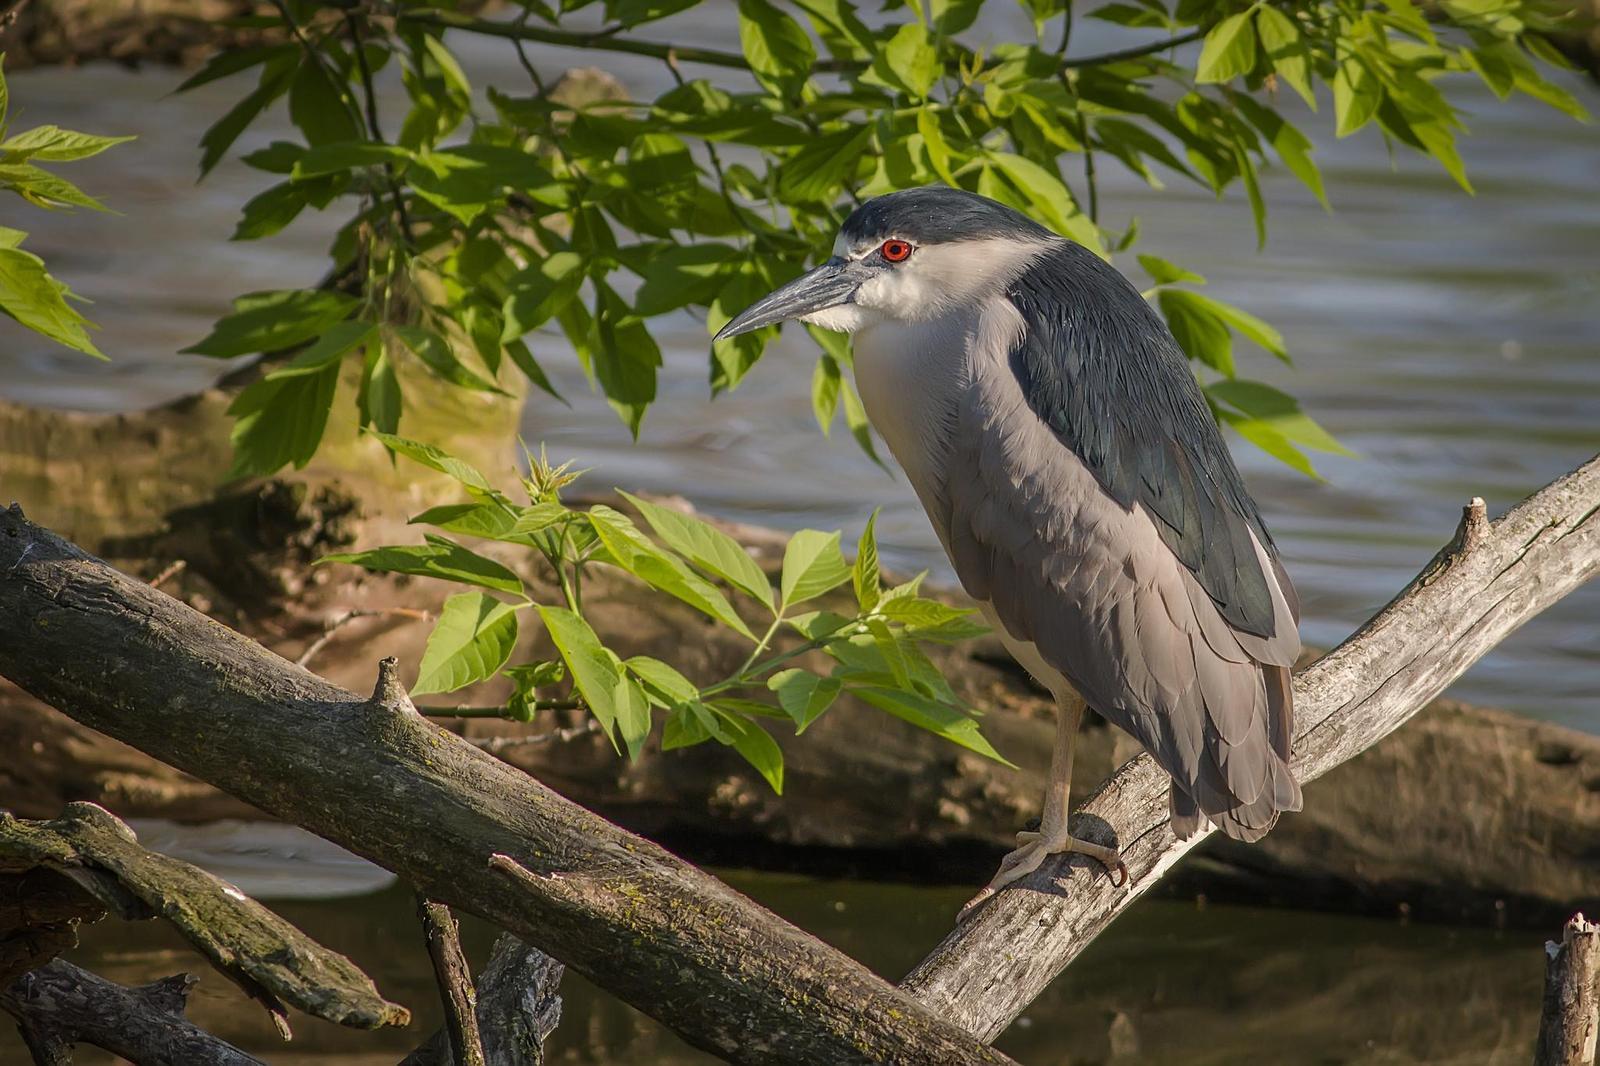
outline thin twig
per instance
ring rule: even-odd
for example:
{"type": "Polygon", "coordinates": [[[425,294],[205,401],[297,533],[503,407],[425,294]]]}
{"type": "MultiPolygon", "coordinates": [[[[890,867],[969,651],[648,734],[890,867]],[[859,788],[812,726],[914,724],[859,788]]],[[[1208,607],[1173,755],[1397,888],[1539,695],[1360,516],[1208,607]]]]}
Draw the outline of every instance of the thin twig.
{"type": "Polygon", "coordinates": [[[175,561],[166,567],[148,582],[152,588],[158,588],[187,568],[187,564],[185,560],[180,559],[175,561]]]}
{"type": "Polygon", "coordinates": [[[295,661],[295,665],[304,667],[326,647],[338,630],[350,622],[360,618],[375,617],[402,617],[418,621],[428,621],[432,617],[429,612],[412,608],[393,607],[389,608],[350,609],[331,616],[325,624],[323,633],[309,645],[295,661]]]}
{"type": "MultiPolygon", "coordinates": [[[[748,71],[749,65],[743,54],[713,49],[678,46],[662,42],[643,41],[621,36],[618,28],[613,27],[597,32],[574,32],[532,26],[520,21],[512,23],[496,21],[448,11],[432,9],[423,11],[400,11],[398,21],[447,29],[453,29],[516,40],[526,40],[563,47],[641,55],[664,60],[671,54],[679,61],[748,71]]],[[[1206,30],[1196,29],[1161,41],[1062,61],[1063,68],[1071,69],[1099,65],[1153,55],[1202,38],[1206,30]]],[[[866,61],[827,59],[812,64],[812,74],[845,74],[865,71],[869,65],[866,61]]]]}
{"type": "MultiPolygon", "coordinates": [[[[352,41],[352,47],[363,86],[367,131],[372,140],[381,143],[385,141],[380,126],[372,73],[365,54],[364,45],[358,22],[353,11],[346,8],[344,16],[352,41]]],[[[392,200],[398,219],[402,240],[408,248],[416,249],[410,220],[393,164],[385,161],[383,168],[392,200]]]]}
{"type": "MultiPolygon", "coordinates": [[[[458,705],[453,707],[434,705],[418,707],[419,712],[425,716],[437,718],[505,718],[512,719],[516,717],[507,705],[458,705]]],[[[588,705],[580,698],[573,697],[531,701],[531,709],[535,711],[552,710],[572,710],[584,708],[588,705]]]]}
{"type": "Polygon", "coordinates": [[[455,1066],[486,1066],[476,1010],[476,993],[460,942],[458,925],[447,907],[419,893],[416,898],[419,919],[423,928],[445,1012],[445,1019],[455,1066]]]}
{"type": "Polygon", "coordinates": [[[469,738],[469,742],[490,754],[499,755],[508,750],[541,745],[553,742],[565,743],[601,731],[599,721],[591,717],[576,726],[551,730],[546,732],[521,736],[482,738],[469,738]]]}

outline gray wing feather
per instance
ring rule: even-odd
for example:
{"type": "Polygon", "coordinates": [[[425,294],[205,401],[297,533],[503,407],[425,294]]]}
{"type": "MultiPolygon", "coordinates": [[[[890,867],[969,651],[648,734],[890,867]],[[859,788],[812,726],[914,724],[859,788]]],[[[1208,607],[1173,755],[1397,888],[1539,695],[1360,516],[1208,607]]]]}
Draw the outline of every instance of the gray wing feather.
{"type": "Polygon", "coordinates": [[[1060,671],[1097,711],[1138,738],[1173,778],[1173,829],[1186,836],[1210,819],[1231,836],[1253,841],[1270,829],[1280,811],[1301,809],[1300,790],[1287,766],[1292,720],[1287,671],[1299,649],[1293,595],[1275,559],[1253,534],[1250,541],[1271,590],[1272,627],[1266,637],[1234,626],[1166,542],[1143,505],[1121,506],[1028,405],[1015,378],[1002,363],[977,360],[962,395],[939,490],[925,499],[965,589],[974,598],[987,602],[1012,638],[1034,644],[1047,664],[1060,671]]]}

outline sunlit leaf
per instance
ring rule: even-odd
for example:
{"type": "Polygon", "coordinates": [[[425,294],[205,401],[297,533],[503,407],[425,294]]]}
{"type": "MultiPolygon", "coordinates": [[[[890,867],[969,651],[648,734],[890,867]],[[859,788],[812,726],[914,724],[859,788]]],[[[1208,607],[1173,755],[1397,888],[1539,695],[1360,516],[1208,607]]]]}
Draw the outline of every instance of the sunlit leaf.
{"type": "Polygon", "coordinates": [[[507,662],[516,644],[518,628],[515,610],[510,605],[478,591],[455,594],[446,600],[438,621],[428,639],[420,665],[417,680],[411,691],[413,695],[450,692],[491,677],[507,662]]]}

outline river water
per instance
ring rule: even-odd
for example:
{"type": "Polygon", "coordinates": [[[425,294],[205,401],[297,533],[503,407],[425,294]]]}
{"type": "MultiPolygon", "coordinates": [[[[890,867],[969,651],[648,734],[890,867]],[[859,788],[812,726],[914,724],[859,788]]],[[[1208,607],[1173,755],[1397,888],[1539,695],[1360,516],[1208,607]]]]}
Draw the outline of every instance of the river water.
{"type": "MultiPolygon", "coordinates": [[[[1330,646],[1382,605],[1450,536],[1463,501],[1482,494],[1495,514],[1600,449],[1600,131],[1526,101],[1500,102],[1467,86],[1464,156],[1478,192],[1469,198],[1427,162],[1387,153],[1373,131],[1335,143],[1328,112],[1310,117],[1335,212],[1327,214],[1286,174],[1267,176],[1271,241],[1258,254],[1246,207],[1179,182],[1159,193],[1103,163],[1102,206],[1113,227],[1139,216],[1147,250],[1207,274],[1212,292],[1266,317],[1286,333],[1296,365],[1289,369],[1256,351],[1242,356],[1243,372],[1288,389],[1360,458],[1316,457],[1326,482],[1305,479],[1241,444],[1235,448],[1302,593],[1307,643],[1330,646]]],[[[1142,905],[1104,937],[1001,1043],[1027,1062],[1233,1062],[1246,1052],[1271,1062],[1525,1061],[1539,985],[1539,937],[1154,902],[1142,905]]],[[[98,411],[145,408],[204,385],[219,372],[216,362],[172,354],[201,335],[236,293],[310,283],[320,275],[328,225],[310,218],[269,242],[227,244],[239,205],[267,182],[232,162],[195,187],[198,134],[243,91],[232,82],[170,98],[178,74],[100,67],[20,73],[10,87],[18,128],[44,122],[140,138],[71,171],[121,215],[47,215],[18,207],[6,220],[33,233],[29,246],[93,304],[107,365],[58,350],[0,322],[0,396],[27,403],[98,411]]],[[[841,431],[825,441],[809,416],[810,341],[789,336],[733,395],[707,397],[705,329],[687,316],[657,321],[666,354],[661,393],[636,447],[551,336],[534,342],[573,406],[533,399],[524,417],[525,436],[592,469],[591,484],[681,493],[709,512],[775,526],[858,529],[875,505],[889,563],[949,573],[905,482],[874,467],[841,431]]],[[[1453,688],[1454,695],[1600,733],[1600,583],[1568,598],[1497,649],[1453,688]]],[[[937,939],[963,891],[729,873],[739,887],[894,977],[937,939]]],[[[285,914],[369,967],[389,994],[426,1013],[432,1001],[404,894],[392,889],[372,897],[283,903],[285,914]]],[[[574,982],[555,1062],[701,1062],[650,1022],[574,982]]],[[[309,1023],[285,1056],[213,975],[199,995],[200,1017],[280,1062],[379,1063],[413,1038],[338,1033],[309,1023]]],[[[157,927],[86,930],[87,963],[127,981],[197,964],[157,927]]],[[[522,84],[505,42],[460,42],[467,69],[479,84],[522,84]]],[[[659,64],[627,58],[609,66],[637,96],[660,91],[668,76],[659,64]]],[[[736,47],[730,27],[696,27],[677,39],[736,47]]],[[[241,139],[246,151],[285,133],[280,116],[241,139]]],[[[534,49],[534,60],[553,73],[575,61],[569,54],[534,49]]],[[[1600,95],[1573,79],[1569,86],[1593,109],[1600,95]]],[[[1016,29],[1000,16],[987,32],[1001,38],[1016,29]]],[[[19,1052],[0,1034],[0,1062],[19,1052]]]]}

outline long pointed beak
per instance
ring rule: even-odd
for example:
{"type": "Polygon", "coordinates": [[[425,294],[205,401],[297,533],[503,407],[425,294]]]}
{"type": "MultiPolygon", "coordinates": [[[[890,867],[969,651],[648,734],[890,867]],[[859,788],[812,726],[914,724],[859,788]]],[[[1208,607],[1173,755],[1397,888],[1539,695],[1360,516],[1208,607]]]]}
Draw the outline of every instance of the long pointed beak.
{"type": "Polygon", "coordinates": [[[784,321],[797,318],[851,301],[865,277],[856,264],[840,257],[834,257],[754,303],[723,326],[712,340],[718,341],[784,321]]]}

